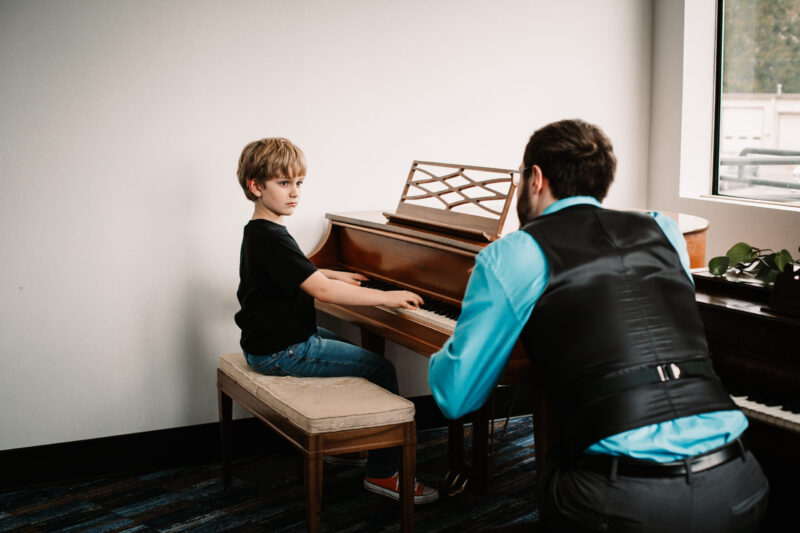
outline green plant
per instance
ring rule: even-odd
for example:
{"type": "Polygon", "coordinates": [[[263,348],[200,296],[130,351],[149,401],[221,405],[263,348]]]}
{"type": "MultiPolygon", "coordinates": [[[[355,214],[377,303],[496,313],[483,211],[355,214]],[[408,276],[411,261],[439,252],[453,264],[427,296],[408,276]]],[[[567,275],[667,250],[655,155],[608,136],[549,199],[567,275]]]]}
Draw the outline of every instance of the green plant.
{"type": "Polygon", "coordinates": [[[779,273],[783,272],[788,265],[800,264],[800,259],[795,261],[786,249],[776,252],[770,249],[760,249],[743,242],[739,242],[730,248],[724,256],[714,257],[709,262],[709,272],[715,276],[723,276],[730,271],[736,275],[742,277],[754,278],[767,285],[771,285],[779,273]]]}

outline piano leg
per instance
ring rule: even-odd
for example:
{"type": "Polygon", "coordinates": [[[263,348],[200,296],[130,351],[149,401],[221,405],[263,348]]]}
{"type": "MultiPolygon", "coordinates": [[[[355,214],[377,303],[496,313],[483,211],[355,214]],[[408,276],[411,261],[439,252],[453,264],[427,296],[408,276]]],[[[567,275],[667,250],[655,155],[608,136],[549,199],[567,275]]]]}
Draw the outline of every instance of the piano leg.
{"type": "Polygon", "coordinates": [[[489,461],[488,446],[489,440],[488,425],[491,397],[482,407],[473,414],[473,434],[472,457],[472,476],[473,490],[479,494],[485,492],[488,484],[489,468],[489,461]]]}
{"type": "Polygon", "coordinates": [[[379,355],[385,355],[385,339],[382,337],[362,327],[361,329],[361,347],[379,355]]]}
{"type": "Polygon", "coordinates": [[[449,491],[451,495],[461,492],[466,486],[468,479],[466,475],[465,460],[464,437],[464,417],[449,421],[448,429],[449,461],[449,470],[446,481],[449,485],[449,491]]]}
{"type": "Polygon", "coordinates": [[[491,409],[491,398],[479,409],[459,419],[450,421],[448,429],[450,475],[447,480],[450,485],[450,494],[452,495],[462,492],[466,487],[468,482],[473,491],[480,494],[486,491],[489,474],[489,440],[488,427],[489,413],[491,409]],[[464,424],[468,421],[472,421],[471,446],[469,463],[466,458],[464,439],[464,424]]]}

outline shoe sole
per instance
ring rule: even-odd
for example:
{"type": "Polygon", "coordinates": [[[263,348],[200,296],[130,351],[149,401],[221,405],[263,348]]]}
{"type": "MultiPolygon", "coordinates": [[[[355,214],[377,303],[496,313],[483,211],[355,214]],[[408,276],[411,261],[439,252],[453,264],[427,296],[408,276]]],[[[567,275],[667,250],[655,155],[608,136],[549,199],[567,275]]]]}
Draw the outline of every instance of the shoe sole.
{"type": "MultiPolygon", "coordinates": [[[[376,494],[388,497],[396,501],[399,501],[399,493],[395,491],[370,483],[365,480],[363,484],[365,489],[376,494]]],[[[439,497],[438,491],[436,491],[426,495],[424,494],[420,496],[414,496],[414,504],[424,504],[437,501],[439,497]]]]}

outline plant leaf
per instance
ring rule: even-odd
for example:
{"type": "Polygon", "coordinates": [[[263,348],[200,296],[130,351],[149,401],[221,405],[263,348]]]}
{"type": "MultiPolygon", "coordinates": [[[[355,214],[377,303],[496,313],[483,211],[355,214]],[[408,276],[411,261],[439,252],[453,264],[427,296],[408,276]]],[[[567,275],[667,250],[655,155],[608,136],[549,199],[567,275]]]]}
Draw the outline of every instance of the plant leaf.
{"type": "Polygon", "coordinates": [[[723,276],[727,270],[730,263],[729,257],[725,256],[719,256],[711,259],[708,264],[710,273],[715,276],[723,276]]]}
{"type": "Polygon", "coordinates": [[[778,254],[773,252],[762,259],[765,264],[771,269],[779,270],[777,264],[777,258],[778,254]]]}
{"type": "Polygon", "coordinates": [[[731,265],[736,265],[743,262],[750,262],[757,257],[758,253],[753,247],[748,244],[743,242],[739,242],[730,248],[726,254],[726,255],[729,260],[731,265]]]}
{"type": "Polygon", "coordinates": [[[776,267],[779,272],[783,272],[786,265],[793,262],[791,255],[785,248],[777,254],[775,259],[776,267]]]}
{"type": "Polygon", "coordinates": [[[772,285],[774,282],[778,274],[778,270],[768,270],[763,273],[763,275],[759,275],[758,279],[759,279],[766,285],[772,285]]]}

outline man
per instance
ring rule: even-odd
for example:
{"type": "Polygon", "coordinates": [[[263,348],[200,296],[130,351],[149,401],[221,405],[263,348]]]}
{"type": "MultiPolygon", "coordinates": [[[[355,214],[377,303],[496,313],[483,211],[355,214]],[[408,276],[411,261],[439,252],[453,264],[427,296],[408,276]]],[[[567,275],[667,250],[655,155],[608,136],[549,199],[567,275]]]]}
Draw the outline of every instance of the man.
{"type": "Polygon", "coordinates": [[[545,528],[556,531],[755,531],[766,509],[768,486],[759,465],[738,439],[748,422],[730,399],[711,367],[702,323],[696,306],[685,243],[676,223],[667,216],[610,211],[600,205],[614,177],[616,162],[610,141],[600,129],[577,119],[551,123],[533,133],[525,149],[517,200],[521,229],[490,245],[479,254],[464,297],[461,315],[452,337],[430,361],[429,380],[434,397],[446,416],[456,418],[481,407],[501,375],[515,341],[520,338],[545,383],[560,431],[562,448],[547,482],[542,510],[545,528]]]}

